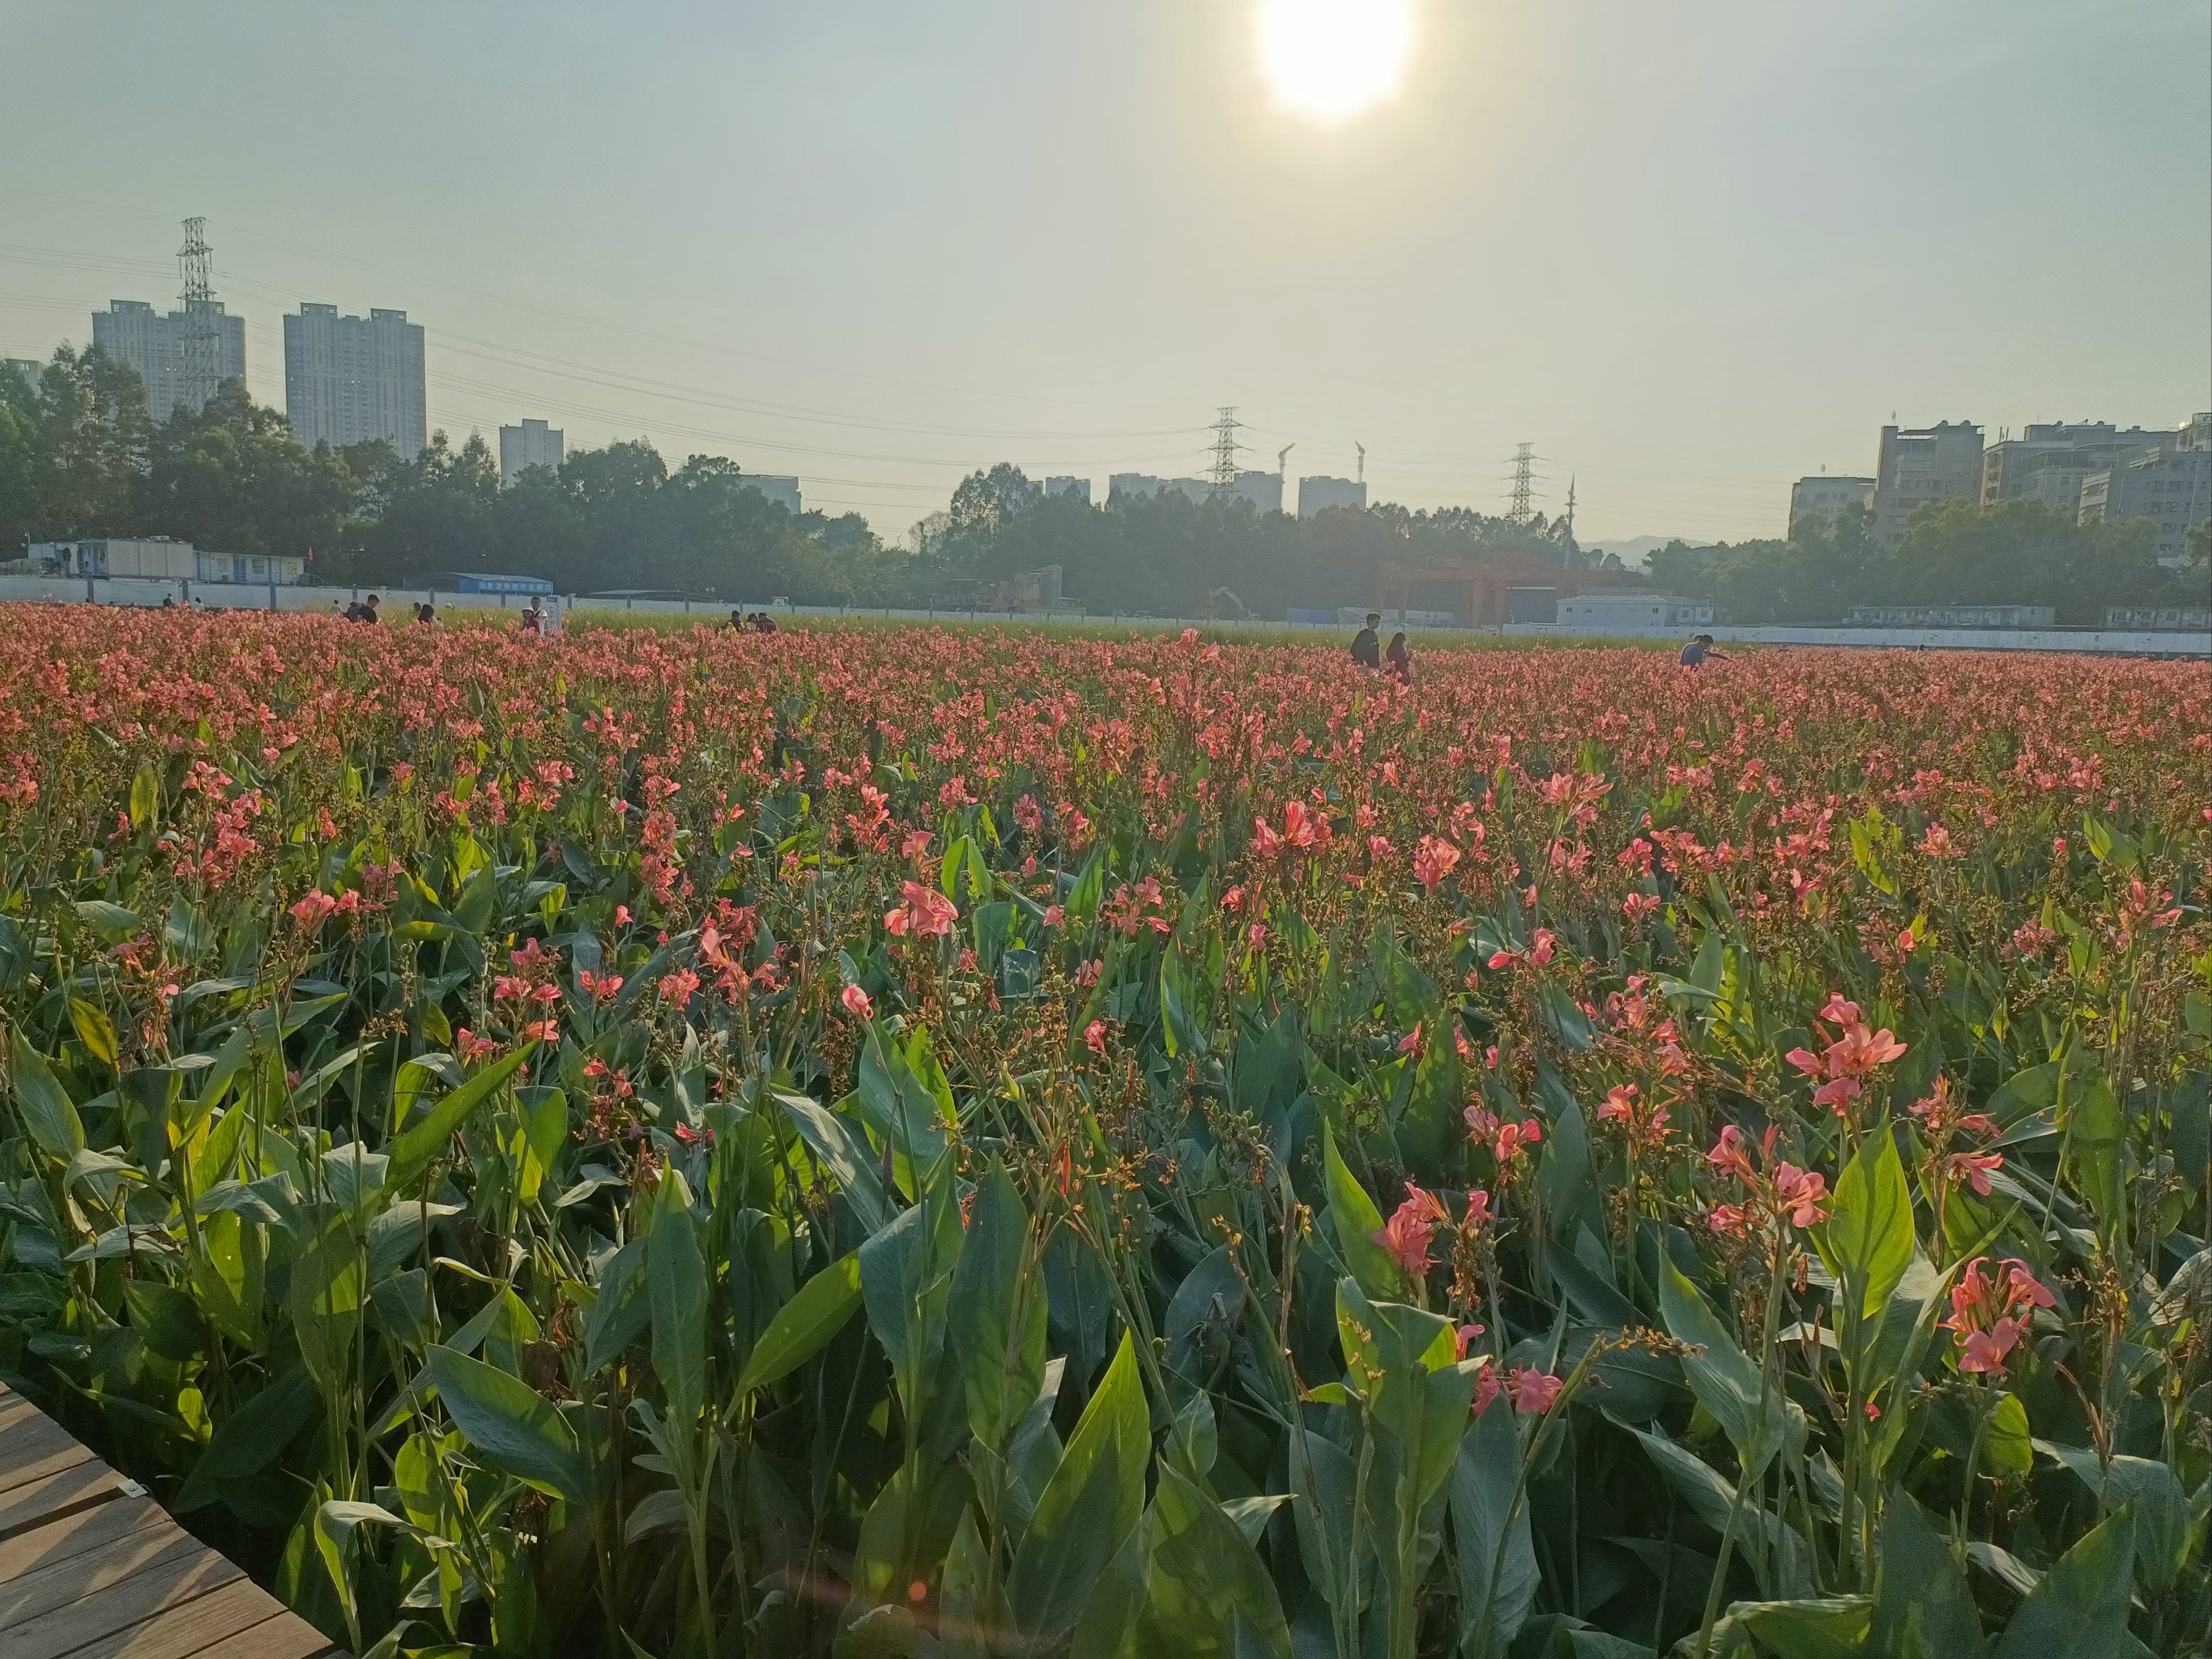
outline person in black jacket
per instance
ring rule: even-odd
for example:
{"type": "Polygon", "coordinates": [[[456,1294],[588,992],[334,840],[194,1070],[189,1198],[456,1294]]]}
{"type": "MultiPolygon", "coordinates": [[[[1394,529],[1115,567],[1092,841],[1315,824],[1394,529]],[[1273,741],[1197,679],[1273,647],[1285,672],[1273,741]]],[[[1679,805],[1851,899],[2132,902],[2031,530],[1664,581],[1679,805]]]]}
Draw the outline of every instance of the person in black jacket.
{"type": "Polygon", "coordinates": [[[1351,647],[1351,657],[1356,664],[1371,670],[1379,670],[1381,666],[1381,647],[1378,631],[1382,617],[1381,613],[1370,612],[1367,614],[1365,625],[1355,637],[1351,647]]]}

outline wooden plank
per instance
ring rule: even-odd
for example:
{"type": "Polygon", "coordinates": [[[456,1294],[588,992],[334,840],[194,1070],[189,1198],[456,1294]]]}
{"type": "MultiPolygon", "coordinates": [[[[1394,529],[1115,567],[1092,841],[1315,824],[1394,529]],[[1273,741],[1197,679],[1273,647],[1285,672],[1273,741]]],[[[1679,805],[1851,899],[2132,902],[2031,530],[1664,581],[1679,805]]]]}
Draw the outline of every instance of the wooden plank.
{"type": "Polygon", "coordinates": [[[191,1659],[345,1659],[341,1651],[312,1626],[287,1611],[248,1631],[228,1638],[195,1654],[191,1659]]]}
{"type": "Polygon", "coordinates": [[[82,1553],[103,1547],[135,1533],[159,1527],[176,1530],[160,1507],[143,1498],[120,1498],[65,1517],[0,1542],[0,1595],[21,1579],[82,1553]]]}
{"type": "Polygon", "coordinates": [[[231,1583],[242,1582],[245,1575],[234,1565],[191,1540],[185,1539],[185,1548],[172,1547],[120,1578],[100,1574],[98,1589],[36,1616],[5,1626],[5,1650],[9,1659],[60,1659],[92,1642],[139,1625],[231,1583]]]}
{"type": "Polygon", "coordinates": [[[95,1505],[122,1497],[121,1480],[97,1459],[0,1493],[0,1541],[95,1505]]]}
{"type": "MultiPolygon", "coordinates": [[[[128,1628],[92,1642],[69,1655],[69,1659],[193,1659],[219,1643],[252,1632],[282,1618],[289,1619],[264,1592],[242,1577],[128,1628]]],[[[319,1652],[330,1645],[308,1626],[306,1634],[321,1645],[304,1652],[319,1652]]]]}
{"type": "Polygon", "coordinates": [[[83,1463],[94,1461],[93,1454],[36,1409],[27,1409],[0,1425],[0,1493],[83,1463]]]}
{"type": "Polygon", "coordinates": [[[332,1643],[248,1580],[239,1568],[178,1528],[157,1504],[125,1493],[119,1477],[22,1396],[0,1383],[0,1653],[7,1659],[319,1659],[336,1653],[332,1643]]]}
{"type": "Polygon", "coordinates": [[[150,1528],[0,1586],[0,1651],[9,1651],[15,1630],[46,1614],[143,1573],[197,1559],[211,1553],[179,1531],[150,1528]]]}

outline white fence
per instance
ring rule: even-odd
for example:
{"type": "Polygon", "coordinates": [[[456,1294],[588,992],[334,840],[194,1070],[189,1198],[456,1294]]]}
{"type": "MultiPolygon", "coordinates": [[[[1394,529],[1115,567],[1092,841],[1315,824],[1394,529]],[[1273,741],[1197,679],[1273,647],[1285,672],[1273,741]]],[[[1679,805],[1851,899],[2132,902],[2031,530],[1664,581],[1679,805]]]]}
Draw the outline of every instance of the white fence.
{"type": "MultiPolygon", "coordinates": [[[[1602,630],[1605,638],[1685,640],[1692,630],[1711,634],[1718,642],[1872,648],[1978,650],[2169,657],[2212,657],[2212,631],[2079,629],[1936,629],[1715,625],[1695,629],[1616,629],[1602,630]]],[[[1582,639],[1599,636],[1593,629],[1565,624],[1508,623],[1501,630],[1508,637],[1582,639]]]]}
{"type": "MultiPolygon", "coordinates": [[[[502,609],[519,612],[528,606],[531,595],[465,593],[386,586],[340,587],[80,576],[0,574],[0,602],[88,604],[149,608],[168,603],[210,610],[252,610],[330,613],[374,592],[386,619],[407,620],[413,605],[428,601],[438,608],[502,609]]],[[[545,609],[556,620],[574,602],[550,594],[543,598],[545,609]]]]}
{"type": "MultiPolygon", "coordinates": [[[[1703,627],[1719,641],[1773,646],[2006,651],[2155,657],[2212,658],[2212,631],[1715,626],[1703,627]]],[[[1054,620],[1234,631],[1243,627],[1310,635],[1319,640],[1346,637],[1340,624],[1138,617],[1104,613],[1006,612],[906,607],[813,606],[700,599],[608,599],[548,596],[544,604],[554,627],[572,609],[697,617],[702,622],[764,609],[783,617],[849,617],[1029,625],[1054,620]]],[[[159,606],[166,600],[206,608],[329,612],[372,592],[368,588],[0,574],[0,601],[159,606]]],[[[1589,641],[1597,639],[1681,641],[1692,629],[1658,627],[1599,629],[1559,623],[1509,623],[1498,629],[1419,629],[1426,635],[1589,641]]],[[[452,609],[522,611],[529,597],[377,586],[387,617],[405,622],[411,606],[428,600],[442,612],[452,609]]]]}

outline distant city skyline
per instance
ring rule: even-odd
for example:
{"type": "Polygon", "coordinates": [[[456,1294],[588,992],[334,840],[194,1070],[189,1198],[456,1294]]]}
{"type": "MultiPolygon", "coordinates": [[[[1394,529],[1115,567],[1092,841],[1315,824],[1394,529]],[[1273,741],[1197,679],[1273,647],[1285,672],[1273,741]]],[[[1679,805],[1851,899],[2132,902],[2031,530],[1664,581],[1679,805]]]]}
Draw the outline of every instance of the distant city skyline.
{"type": "Polygon", "coordinates": [[[1095,17],[988,0],[917,14],[874,0],[833,14],[676,3],[638,17],[565,3],[453,12],[404,0],[366,34],[338,15],[210,0],[185,14],[0,9],[0,89],[21,131],[59,132],[96,107],[103,143],[0,155],[0,356],[42,359],[114,298],[175,309],[178,220],[207,214],[216,297],[246,324],[247,387],[283,408],[282,318],[306,301],[400,309],[427,329],[428,424],[458,441],[532,416],[563,428],[568,452],[644,434],[675,461],[696,450],[804,482],[809,507],[864,512],[887,537],[942,507],[965,471],[1008,459],[1037,477],[1202,476],[1210,410],[1237,403],[1256,466],[1294,441],[1298,476],[1355,476],[1354,436],[1367,444],[1369,499],[1503,511],[1514,445],[1536,443],[1539,507],[1556,514],[1574,475],[1583,540],[1778,536],[1800,477],[1875,475],[1879,428],[1970,420],[1987,434],[2070,419],[2165,428],[2212,404],[2212,16],[2202,7],[1969,3],[1933,13],[1890,0],[1832,15],[1730,3],[1649,15],[1605,3],[1419,5],[1403,84],[1370,109],[1323,125],[1276,106],[1260,83],[1249,7],[1135,0],[1102,30],[1095,17]],[[265,89],[315,61],[318,103],[278,148],[264,142],[265,89]],[[415,134],[434,165],[362,167],[362,137],[415,134]],[[477,177],[527,131],[539,166],[477,177]],[[410,43],[434,27],[441,50],[427,70],[410,43]]]}

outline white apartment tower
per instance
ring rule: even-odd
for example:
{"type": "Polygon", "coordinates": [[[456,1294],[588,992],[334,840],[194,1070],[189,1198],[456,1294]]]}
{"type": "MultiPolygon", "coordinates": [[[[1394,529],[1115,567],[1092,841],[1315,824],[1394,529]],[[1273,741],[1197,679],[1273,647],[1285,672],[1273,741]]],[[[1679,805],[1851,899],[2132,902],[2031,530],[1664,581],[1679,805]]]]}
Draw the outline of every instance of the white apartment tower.
{"type": "Polygon", "coordinates": [[[526,470],[536,467],[558,473],[564,458],[564,432],[552,428],[544,420],[526,418],[518,426],[500,427],[500,459],[502,487],[512,487],[526,470]]]}
{"type": "Polygon", "coordinates": [[[287,413],[295,437],[307,447],[326,441],[335,448],[368,440],[386,441],[404,459],[421,454],[428,441],[422,326],[408,323],[404,311],[373,309],[367,318],[341,316],[335,305],[307,303],[283,319],[287,413]]]}
{"type": "Polygon", "coordinates": [[[227,313],[219,301],[192,301],[185,310],[160,313],[146,302],[113,300],[106,311],[93,313],[93,343],[105,356],[134,368],[144,384],[149,412],[156,424],[167,421],[177,409],[198,415],[225,380],[244,380],[246,373],[243,318],[227,313]],[[214,372],[195,371],[193,345],[207,335],[205,361],[214,372]]]}

